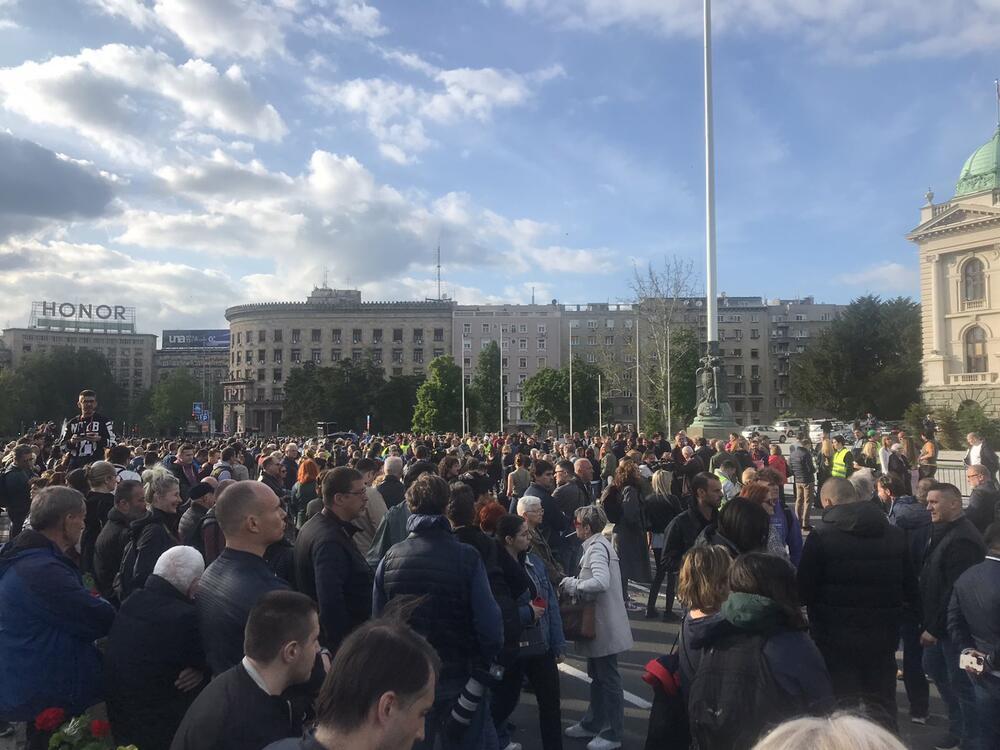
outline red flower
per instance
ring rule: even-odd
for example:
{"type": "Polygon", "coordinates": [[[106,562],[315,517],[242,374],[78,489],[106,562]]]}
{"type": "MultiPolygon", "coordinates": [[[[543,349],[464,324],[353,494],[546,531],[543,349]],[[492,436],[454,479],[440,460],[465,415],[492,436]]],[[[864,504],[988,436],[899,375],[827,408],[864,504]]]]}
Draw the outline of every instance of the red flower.
{"type": "Polygon", "coordinates": [[[39,713],[34,722],[36,729],[42,732],[51,732],[55,730],[62,724],[65,719],[66,714],[64,709],[56,707],[52,707],[46,709],[39,713]]]}
{"type": "Polygon", "coordinates": [[[103,738],[109,736],[111,729],[109,722],[98,720],[92,720],[90,724],[90,730],[92,735],[96,738],[103,738]]]}

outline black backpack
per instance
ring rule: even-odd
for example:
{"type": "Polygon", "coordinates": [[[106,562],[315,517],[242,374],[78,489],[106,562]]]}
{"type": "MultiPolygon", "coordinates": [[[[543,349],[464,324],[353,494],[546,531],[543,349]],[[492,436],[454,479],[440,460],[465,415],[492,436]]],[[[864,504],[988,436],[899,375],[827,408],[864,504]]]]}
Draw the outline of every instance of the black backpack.
{"type": "Polygon", "coordinates": [[[616,525],[621,519],[623,514],[622,491],[616,486],[610,483],[602,495],[601,504],[609,522],[616,525]]]}
{"type": "Polygon", "coordinates": [[[714,750],[749,750],[765,732],[785,719],[802,713],[804,707],[777,684],[762,652],[768,636],[746,633],[737,633],[723,637],[704,650],[688,692],[688,710],[691,734],[699,747],[714,750]]]}

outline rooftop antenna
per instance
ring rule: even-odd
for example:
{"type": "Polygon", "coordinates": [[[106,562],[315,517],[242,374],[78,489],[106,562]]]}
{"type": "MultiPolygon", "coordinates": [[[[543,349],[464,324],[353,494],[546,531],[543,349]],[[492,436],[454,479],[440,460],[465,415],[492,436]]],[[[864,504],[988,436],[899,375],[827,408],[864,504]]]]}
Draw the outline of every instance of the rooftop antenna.
{"type": "Polygon", "coordinates": [[[323,277],[322,288],[328,289],[328,266],[324,264],[323,271],[323,277]]]}
{"type": "Polygon", "coordinates": [[[531,288],[532,293],[531,298],[531,304],[535,306],[535,288],[533,285],[531,288]]]}
{"type": "Polygon", "coordinates": [[[442,299],[441,292],[441,256],[440,243],[438,243],[437,248],[437,263],[436,267],[437,271],[437,299],[440,300],[442,299]]]}

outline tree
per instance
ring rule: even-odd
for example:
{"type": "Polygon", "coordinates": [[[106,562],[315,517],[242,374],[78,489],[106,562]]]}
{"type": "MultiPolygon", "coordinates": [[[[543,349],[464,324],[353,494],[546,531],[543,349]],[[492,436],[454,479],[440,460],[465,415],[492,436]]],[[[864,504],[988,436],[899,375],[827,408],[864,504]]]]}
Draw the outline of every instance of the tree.
{"type": "Polygon", "coordinates": [[[870,412],[886,419],[900,418],[908,406],[919,399],[919,387],[921,380],[921,334],[919,306],[908,298],[901,297],[889,300],[870,295],[855,299],[828,328],[791,365],[790,389],[793,397],[804,406],[848,419],[870,412]]]}
{"type": "Polygon", "coordinates": [[[429,366],[427,379],[421,384],[417,391],[417,403],[414,411],[412,429],[417,432],[438,432],[458,431],[461,426],[461,368],[456,364],[451,356],[441,356],[432,360],[429,366]]]}
{"type": "Polygon", "coordinates": [[[376,422],[373,429],[383,433],[394,433],[408,430],[412,424],[418,389],[423,380],[420,376],[393,376],[384,384],[378,395],[376,409],[376,422]]]}
{"type": "Polygon", "coordinates": [[[472,378],[471,388],[467,390],[467,398],[471,394],[476,406],[471,409],[477,418],[477,425],[485,430],[498,429],[500,422],[500,369],[501,357],[500,348],[496,342],[492,341],[480,352],[472,378]]]}
{"type": "Polygon", "coordinates": [[[342,429],[363,430],[369,415],[375,416],[385,379],[383,369],[368,359],[358,362],[348,359],[329,367],[318,367],[311,361],[291,371],[285,385],[283,427],[292,432],[311,432],[317,421],[333,421],[342,429]]]}
{"type": "MultiPolygon", "coordinates": [[[[662,384],[658,384],[642,401],[645,408],[642,416],[643,428],[648,434],[658,431],[673,431],[690,423],[695,416],[696,400],[695,373],[699,365],[699,340],[693,328],[676,326],[670,330],[670,364],[669,372],[670,390],[670,407],[668,413],[666,401],[666,372],[662,384]],[[669,413],[670,420],[664,422],[664,415],[669,413]]],[[[649,366],[659,371],[660,366],[653,352],[649,366]]]]}
{"type": "Polygon", "coordinates": [[[171,373],[153,387],[150,398],[151,410],[149,417],[149,423],[153,430],[162,433],[175,434],[183,430],[186,423],[192,419],[192,404],[200,399],[202,393],[201,384],[185,369],[181,368],[171,373]]]}
{"type": "MultiPolygon", "coordinates": [[[[569,367],[565,366],[559,369],[543,368],[526,380],[522,387],[523,415],[541,427],[569,426],[569,367]]],[[[575,431],[597,427],[598,417],[598,382],[599,367],[586,363],[578,357],[573,358],[573,426],[575,431]]]]}

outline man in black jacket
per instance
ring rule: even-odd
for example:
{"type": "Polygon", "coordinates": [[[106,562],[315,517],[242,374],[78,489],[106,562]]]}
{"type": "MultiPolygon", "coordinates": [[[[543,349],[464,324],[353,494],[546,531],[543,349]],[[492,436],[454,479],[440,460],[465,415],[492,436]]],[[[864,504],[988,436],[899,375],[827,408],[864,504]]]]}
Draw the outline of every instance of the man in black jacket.
{"type": "Polygon", "coordinates": [[[981,533],[985,533],[988,526],[993,522],[1000,496],[988,467],[981,464],[974,464],[966,466],[966,477],[971,490],[968,507],[965,512],[966,516],[981,533]]]}
{"type": "Polygon", "coordinates": [[[810,530],[809,513],[813,504],[816,474],[814,463],[810,450],[811,445],[807,437],[803,437],[792,448],[789,455],[788,465],[791,473],[794,478],[795,504],[795,512],[800,521],[803,530],[810,530]]]}
{"type": "Polygon", "coordinates": [[[116,745],[135,745],[146,750],[167,750],[181,720],[202,686],[208,681],[192,594],[204,570],[204,562],[198,550],[178,545],[161,554],[145,585],[127,600],[117,615],[105,648],[105,678],[108,712],[116,745]]]}
{"type": "Polygon", "coordinates": [[[243,481],[228,486],[220,493],[214,509],[219,527],[225,536],[226,548],[206,570],[201,580],[195,599],[206,658],[213,675],[218,675],[237,664],[243,655],[242,634],[251,610],[261,597],[271,591],[289,589],[288,584],[276,576],[264,559],[268,546],[284,537],[285,514],[276,495],[259,482],[243,481]]]}
{"type": "Polygon", "coordinates": [[[972,739],[970,730],[975,709],[971,683],[959,666],[960,646],[949,638],[947,626],[947,610],[955,583],[964,571],[984,560],[985,545],[979,532],[963,512],[961,491],[953,485],[940,483],[932,487],[927,496],[927,505],[931,515],[933,527],[920,576],[920,585],[923,609],[921,643],[924,647],[924,665],[926,673],[935,683],[948,709],[950,735],[936,745],[940,748],[956,747],[972,739]]]}
{"type": "MultiPolygon", "coordinates": [[[[722,488],[719,478],[712,474],[703,471],[691,479],[693,496],[683,499],[687,509],[672,520],[666,529],[662,554],[662,563],[658,568],[658,574],[651,587],[649,602],[655,602],[661,584],[666,576],[667,584],[664,593],[666,601],[663,616],[664,621],[674,621],[678,619],[672,610],[674,600],[677,578],[683,558],[704,528],[716,520],[722,497],[722,488]]],[[[656,613],[655,606],[647,609],[647,617],[653,617],[656,613]]]]}
{"type": "Polygon", "coordinates": [[[178,447],[175,460],[170,465],[170,470],[178,480],[181,497],[184,503],[188,503],[190,491],[199,483],[197,468],[194,463],[195,447],[189,443],[184,443],[178,447]]]}
{"type": "Polygon", "coordinates": [[[994,451],[982,438],[977,432],[970,432],[966,437],[969,448],[964,458],[964,462],[967,466],[980,465],[984,466],[988,474],[988,479],[995,482],[998,470],[1000,470],[1000,461],[994,451]]]}
{"type": "Polygon", "coordinates": [[[388,510],[404,501],[405,489],[402,482],[403,462],[399,456],[388,456],[383,465],[384,480],[376,487],[383,497],[388,510]]]}
{"type": "Polygon", "coordinates": [[[322,487],[323,509],[309,520],[301,529],[295,543],[294,558],[297,587],[318,602],[321,627],[321,644],[334,652],[349,633],[370,617],[373,576],[370,568],[351,537],[361,529],[351,523],[360,516],[366,505],[366,487],[362,474],[353,468],[339,467],[324,473],[322,487]]]}
{"type": "Polygon", "coordinates": [[[80,414],[63,422],[59,443],[63,450],[71,456],[70,468],[82,468],[93,461],[104,459],[106,449],[116,444],[117,440],[113,428],[113,422],[97,412],[97,396],[94,390],[84,390],[79,395],[78,403],[80,414]]]}
{"type": "Polygon", "coordinates": [[[93,562],[95,583],[102,596],[117,605],[118,600],[114,590],[114,579],[120,568],[125,549],[129,539],[131,523],[145,515],[147,511],[142,483],[134,480],[123,480],[117,485],[114,495],[114,505],[108,515],[107,521],[96,539],[93,562]]]}
{"type": "Polygon", "coordinates": [[[10,522],[9,538],[14,539],[20,532],[28,515],[31,503],[30,492],[30,481],[36,477],[34,446],[26,444],[15,446],[13,463],[0,474],[0,507],[6,508],[10,522]]]}
{"type": "Polygon", "coordinates": [[[822,517],[806,540],[798,570],[799,599],[808,609],[811,634],[826,663],[838,702],[850,707],[865,705],[873,718],[895,732],[897,728],[895,651],[905,608],[916,609],[919,598],[916,574],[912,566],[904,532],[889,524],[885,513],[876,505],[858,496],[850,481],[831,477],[821,488],[822,517]]]}
{"type": "Polygon", "coordinates": [[[187,711],[171,745],[171,750],[259,750],[280,739],[301,735],[305,717],[285,695],[289,688],[309,681],[319,649],[319,622],[315,605],[309,597],[293,591],[273,591],[261,597],[248,616],[241,650],[246,654],[239,662],[211,681],[187,711]]]}

